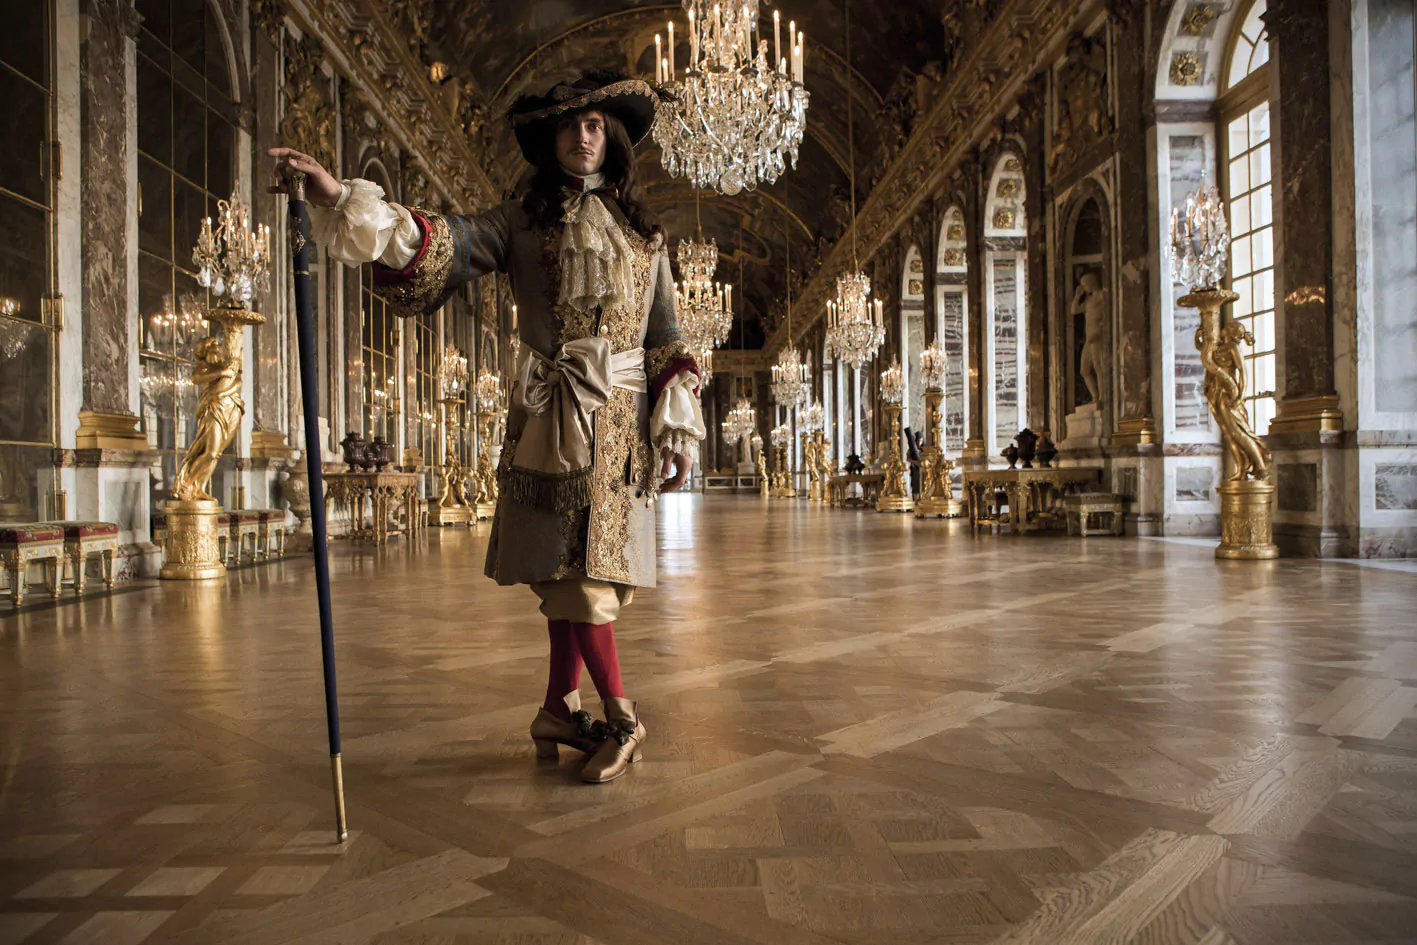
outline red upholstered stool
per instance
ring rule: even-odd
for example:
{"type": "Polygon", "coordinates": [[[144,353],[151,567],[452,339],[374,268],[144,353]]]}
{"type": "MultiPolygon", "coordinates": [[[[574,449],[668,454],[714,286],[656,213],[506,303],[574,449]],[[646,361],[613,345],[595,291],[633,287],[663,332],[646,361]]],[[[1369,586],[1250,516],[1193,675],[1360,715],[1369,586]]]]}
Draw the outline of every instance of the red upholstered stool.
{"type": "Polygon", "coordinates": [[[271,544],[275,545],[275,556],[284,556],[285,546],[285,530],[286,514],[284,510],[276,509],[263,509],[257,511],[260,523],[258,546],[260,550],[260,557],[268,557],[271,552],[271,544]]]}
{"type": "Polygon", "coordinates": [[[259,512],[255,510],[234,510],[220,514],[218,518],[219,536],[226,535],[225,559],[228,566],[239,565],[248,537],[251,545],[251,556],[253,560],[257,558],[257,542],[262,527],[259,512]]]}
{"type": "Polygon", "coordinates": [[[13,523],[0,525],[0,563],[8,577],[11,597],[17,607],[25,598],[28,565],[37,561],[44,563],[47,583],[52,597],[58,598],[60,590],[62,556],[64,552],[64,530],[55,523],[13,523]]]}
{"type": "Polygon", "coordinates": [[[89,555],[98,553],[101,557],[101,573],[106,588],[112,589],[114,582],[114,562],[119,543],[117,524],[105,522],[66,521],[54,523],[63,529],[65,555],[72,565],[74,589],[76,594],[82,594],[86,583],[85,566],[89,555]]]}

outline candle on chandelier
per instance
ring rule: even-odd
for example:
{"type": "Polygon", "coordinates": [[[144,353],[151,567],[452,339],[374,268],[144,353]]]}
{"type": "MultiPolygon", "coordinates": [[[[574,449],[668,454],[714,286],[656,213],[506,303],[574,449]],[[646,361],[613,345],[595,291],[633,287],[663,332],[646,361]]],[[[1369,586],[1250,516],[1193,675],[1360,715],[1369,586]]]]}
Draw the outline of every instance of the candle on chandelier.
{"type": "Polygon", "coordinates": [[[689,29],[691,49],[691,55],[689,68],[692,72],[697,62],[698,56],[699,36],[696,27],[694,9],[689,9],[689,29]]]}
{"type": "Polygon", "coordinates": [[[774,10],[773,14],[774,22],[774,63],[781,63],[780,48],[780,11],[774,10]]]}
{"type": "Polygon", "coordinates": [[[795,72],[795,58],[794,41],[796,34],[795,20],[789,22],[788,37],[788,53],[786,67],[783,71],[785,78],[795,72]]]}
{"type": "Polygon", "coordinates": [[[720,6],[717,3],[714,8],[713,39],[715,54],[721,61],[722,23],[722,15],[720,6]]]}
{"type": "Polygon", "coordinates": [[[661,36],[657,32],[654,37],[656,50],[655,65],[655,78],[657,83],[664,83],[663,72],[661,65],[662,59],[662,53],[661,36]]]}
{"type": "Polygon", "coordinates": [[[805,77],[805,34],[799,31],[796,49],[797,79],[795,80],[800,84],[804,83],[805,77]]]}
{"type": "Polygon", "coordinates": [[[675,74],[675,53],[674,24],[672,20],[668,22],[668,80],[673,82],[675,74]]]}

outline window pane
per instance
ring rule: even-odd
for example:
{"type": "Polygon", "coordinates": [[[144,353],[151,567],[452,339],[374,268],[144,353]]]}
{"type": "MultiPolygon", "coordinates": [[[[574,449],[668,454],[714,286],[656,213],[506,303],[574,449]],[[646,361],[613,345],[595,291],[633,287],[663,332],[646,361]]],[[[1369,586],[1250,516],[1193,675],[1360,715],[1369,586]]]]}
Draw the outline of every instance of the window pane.
{"type": "Polygon", "coordinates": [[[208,0],[172,0],[172,34],[171,47],[177,56],[200,75],[205,71],[205,38],[208,0]]]}
{"type": "Polygon", "coordinates": [[[140,55],[137,60],[138,97],[137,104],[138,149],[166,164],[171,161],[171,82],[165,71],[145,56],[140,55]]]}
{"type": "Polygon", "coordinates": [[[14,440],[28,442],[51,442],[52,430],[50,405],[51,387],[49,379],[52,337],[50,330],[27,322],[0,317],[0,335],[8,344],[21,345],[12,357],[0,350],[0,402],[5,406],[0,412],[0,440],[14,440]]]}
{"type": "Polygon", "coordinates": [[[191,185],[179,180],[174,180],[174,262],[179,266],[190,269],[193,265],[191,257],[199,235],[203,217],[208,215],[207,197],[204,192],[191,185]]]}
{"type": "Polygon", "coordinates": [[[233,128],[208,111],[207,142],[207,179],[206,186],[209,192],[220,198],[229,197],[233,187],[233,128]]]}
{"type": "Polygon", "coordinates": [[[1228,129],[1228,154],[1233,155],[1239,155],[1248,149],[1248,137],[1246,117],[1243,115],[1229,122],[1228,129]]]}
{"type": "Polygon", "coordinates": [[[1274,319],[1272,314],[1267,313],[1254,318],[1250,326],[1255,340],[1253,347],[1254,351],[1258,353],[1272,352],[1274,348],[1274,319]]]}
{"type": "Polygon", "coordinates": [[[141,193],[141,204],[139,216],[139,248],[168,260],[172,259],[172,229],[171,176],[169,171],[148,157],[138,155],[138,174],[141,193]]]}
{"type": "Polygon", "coordinates": [[[0,60],[10,65],[32,80],[48,88],[49,84],[47,54],[49,47],[49,3],[44,0],[25,0],[25,2],[6,5],[4,29],[0,31],[0,60]]]}
{"type": "Polygon", "coordinates": [[[41,321],[41,301],[45,294],[48,263],[47,213],[6,195],[0,195],[0,295],[9,301],[6,306],[14,317],[35,322],[41,321]]]}
{"type": "Polygon", "coordinates": [[[1252,219],[1252,226],[1257,228],[1267,226],[1272,223],[1272,184],[1267,184],[1250,195],[1249,203],[1252,219]]]}
{"type": "Polygon", "coordinates": [[[139,279],[139,307],[142,345],[143,349],[167,352],[171,351],[172,333],[166,323],[166,317],[172,309],[171,265],[146,254],[140,254],[138,267],[139,279]],[[154,320],[161,315],[161,321],[154,320]]]}
{"type": "Polygon", "coordinates": [[[1243,156],[1230,161],[1228,186],[1231,194],[1242,194],[1249,190],[1249,180],[1248,165],[1246,160],[1243,156]]]}
{"type": "Polygon", "coordinates": [[[170,43],[170,35],[169,0],[136,0],[136,8],[143,18],[142,27],[146,30],[165,43],[170,43]]]}
{"type": "Polygon", "coordinates": [[[1250,140],[1250,147],[1256,147],[1270,139],[1270,107],[1268,101],[1261,103],[1251,110],[1249,114],[1250,140]]]}
{"type": "Polygon", "coordinates": [[[1252,290],[1251,285],[1253,280],[1249,277],[1235,278],[1232,283],[1232,290],[1238,294],[1239,298],[1232,305],[1232,317],[1242,319],[1250,314],[1253,310],[1251,306],[1252,290]]]}
{"type": "Polygon", "coordinates": [[[1242,237],[1232,242],[1231,254],[1232,275],[1237,278],[1251,273],[1250,254],[1250,237],[1242,237]]]}
{"type": "Polygon", "coordinates": [[[1272,269],[1267,269],[1257,275],[1255,285],[1255,311],[1268,311],[1274,309],[1274,274],[1272,269]]]}
{"type": "Polygon", "coordinates": [[[1275,358],[1273,354],[1265,354],[1255,358],[1252,363],[1254,367],[1254,388],[1257,393],[1272,393],[1275,389],[1275,358]]]}
{"type": "Polygon", "coordinates": [[[0,101],[5,103],[0,110],[0,179],[0,185],[39,203],[48,204],[48,189],[45,177],[46,151],[48,147],[47,118],[49,95],[30,82],[0,67],[0,101]]]}
{"type": "Polygon", "coordinates": [[[1250,201],[1247,197],[1230,202],[1230,229],[1232,237],[1249,232],[1251,228],[1250,201]]]}
{"type": "Polygon", "coordinates": [[[1266,227],[1256,232],[1251,241],[1251,261],[1253,269],[1258,270],[1273,266],[1273,227],[1266,227]]]}
{"type": "Polygon", "coordinates": [[[205,123],[206,109],[194,95],[179,85],[173,87],[173,170],[202,187],[205,182],[205,123]]]}
{"type": "Polygon", "coordinates": [[[1250,152],[1248,156],[1248,181],[1250,186],[1256,187],[1265,182],[1268,178],[1266,163],[1264,159],[1265,153],[1263,149],[1250,152]]]}

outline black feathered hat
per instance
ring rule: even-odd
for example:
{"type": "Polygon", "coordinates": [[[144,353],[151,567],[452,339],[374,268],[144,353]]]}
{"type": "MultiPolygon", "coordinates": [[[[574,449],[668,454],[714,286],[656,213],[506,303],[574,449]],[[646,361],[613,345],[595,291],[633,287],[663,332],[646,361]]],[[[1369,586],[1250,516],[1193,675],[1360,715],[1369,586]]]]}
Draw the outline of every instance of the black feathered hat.
{"type": "Polygon", "coordinates": [[[589,71],[573,80],[558,83],[543,95],[524,95],[511,106],[508,115],[524,157],[533,164],[545,159],[559,122],[564,115],[589,109],[598,109],[615,116],[624,126],[633,145],[638,145],[652,129],[661,93],[647,82],[613,71],[589,71]]]}

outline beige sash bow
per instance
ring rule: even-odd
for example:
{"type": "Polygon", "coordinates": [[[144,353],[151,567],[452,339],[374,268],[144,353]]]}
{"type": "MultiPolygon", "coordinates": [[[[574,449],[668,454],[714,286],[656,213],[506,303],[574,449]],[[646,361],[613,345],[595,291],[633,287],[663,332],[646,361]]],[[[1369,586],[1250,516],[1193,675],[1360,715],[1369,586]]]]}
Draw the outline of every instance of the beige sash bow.
{"type": "Polygon", "coordinates": [[[567,342],[550,358],[528,347],[524,351],[518,373],[516,401],[528,415],[512,461],[512,478],[520,482],[520,501],[544,507],[581,507],[588,502],[588,482],[591,474],[594,412],[606,403],[614,387],[643,392],[648,388],[642,347],[612,355],[607,338],[589,337],[567,342]]]}

